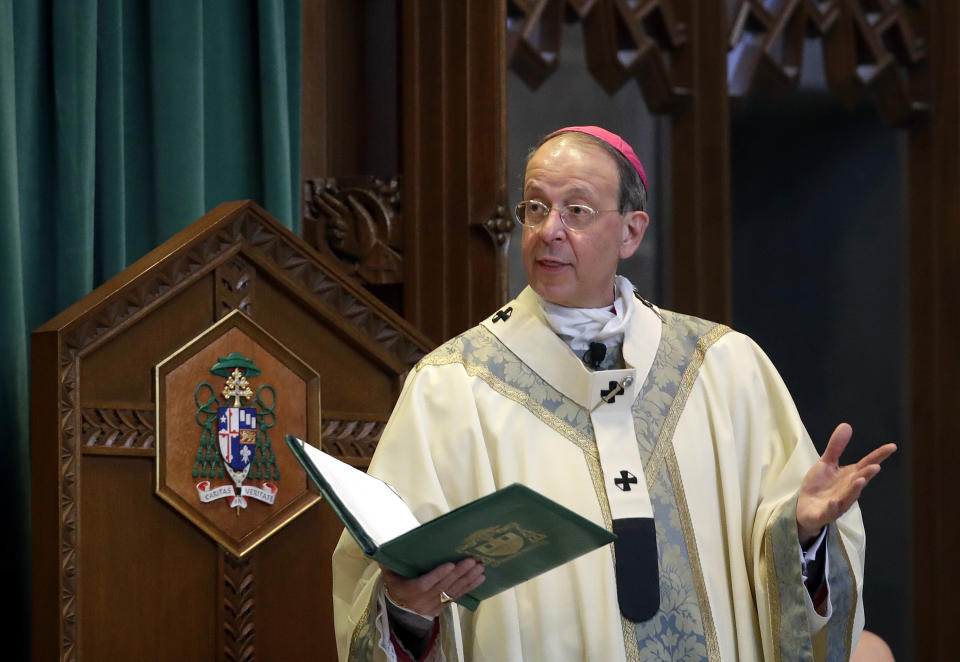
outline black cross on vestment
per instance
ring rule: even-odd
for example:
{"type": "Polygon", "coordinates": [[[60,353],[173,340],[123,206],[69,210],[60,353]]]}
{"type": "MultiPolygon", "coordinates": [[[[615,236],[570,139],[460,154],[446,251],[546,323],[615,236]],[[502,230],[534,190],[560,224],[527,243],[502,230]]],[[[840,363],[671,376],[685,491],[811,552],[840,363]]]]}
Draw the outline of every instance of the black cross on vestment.
{"type": "Polygon", "coordinates": [[[601,389],[600,395],[602,400],[609,403],[615,402],[615,397],[623,393],[624,392],[623,387],[619,385],[617,381],[610,381],[607,390],[601,389]]]}
{"type": "Polygon", "coordinates": [[[631,484],[635,484],[639,481],[635,476],[626,470],[620,471],[621,477],[614,480],[616,486],[623,491],[631,491],[631,484]]]}
{"type": "Polygon", "coordinates": [[[495,314],[492,319],[493,323],[500,321],[507,321],[512,314],[513,310],[512,306],[502,309],[495,314]]]}

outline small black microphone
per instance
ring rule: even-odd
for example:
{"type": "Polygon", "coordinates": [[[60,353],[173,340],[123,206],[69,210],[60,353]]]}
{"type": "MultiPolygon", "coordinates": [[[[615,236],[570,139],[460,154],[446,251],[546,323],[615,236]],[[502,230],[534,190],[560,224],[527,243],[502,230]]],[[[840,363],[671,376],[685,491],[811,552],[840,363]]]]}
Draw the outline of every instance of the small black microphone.
{"type": "Polygon", "coordinates": [[[601,363],[606,356],[607,348],[604,343],[596,342],[591,342],[589,345],[589,349],[584,353],[583,358],[584,363],[595,370],[598,369],[601,363]]]}

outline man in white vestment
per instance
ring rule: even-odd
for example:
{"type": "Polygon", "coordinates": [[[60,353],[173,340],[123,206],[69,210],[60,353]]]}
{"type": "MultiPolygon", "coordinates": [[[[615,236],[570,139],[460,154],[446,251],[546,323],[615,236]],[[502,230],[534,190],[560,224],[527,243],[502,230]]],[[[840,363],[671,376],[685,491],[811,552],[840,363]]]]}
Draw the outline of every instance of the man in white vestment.
{"type": "Polygon", "coordinates": [[[522,252],[529,287],[493,315],[423,358],[408,378],[368,471],[395,487],[422,523],[517,481],[619,535],[615,542],[486,599],[473,612],[453,602],[482,583],[484,567],[471,559],[447,563],[418,578],[405,579],[367,559],[345,532],[334,554],[334,605],[340,660],[551,661],[848,660],[862,630],[863,530],[856,499],[896,446],[881,446],[853,465],[838,463],[853,431],[845,423],[837,427],[820,458],[777,371],[754,342],[724,326],[663,310],[641,298],[627,279],[616,275],[618,263],[636,252],[647,226],[645,173],[633,150],[620,137],[597,127],[568,127],[547,136],[529,157],[517,217],[523,227],[522,252]]]}

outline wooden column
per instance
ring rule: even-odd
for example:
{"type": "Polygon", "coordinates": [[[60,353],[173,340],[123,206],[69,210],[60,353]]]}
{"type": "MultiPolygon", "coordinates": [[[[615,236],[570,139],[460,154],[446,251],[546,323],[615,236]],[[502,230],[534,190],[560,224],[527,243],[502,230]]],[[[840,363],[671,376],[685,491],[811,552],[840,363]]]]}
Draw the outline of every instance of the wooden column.
{"type": "Polygon", "coordinates": [[[402,85],[401,92],[402,158],[405,243],[404,316],[434,341],[441,341],[473,325],[507,299],[506,253],[512,219],[506,208],[506,111],[505,4],[486,0],[405,0],[402,4],[402,85]]]}
{"type": "Polygon", "coordinates": [[[340,0],[309,0],[303,4],[301,130],[301,179],[364,174],[364,119],[363,54],[360,48],[364,35],[364,3],[340,0]]]}
{"type": "Polygon", "coordinates": [[[927,6],[928,57],[923,74],[930,77],[932,113],[909,131],[909,136],[910,334],[911,356],[913,496],[915,555],[913,572],[916,661],[947,660],[956,656],[956,624],[960,619],[960,565],[957,561],[957,550],[960,546],[960,504],[956,492],[956,469],[960,464],[960,419],[955,415],[960,398],[960,349],[957,338],[960,327],[960,42],[956,39],[960,25],[960,8],[954,0],[936,0],[927,6]]]}
{"type": "Polygon", "coordinates": [[[715,321],[729,322],[732,314],[731,283],[729,110],[726,70],[727,40],[726,9],[724,0],[678,0],[674,5],[677,18],[687,26],[687,44],[676,52],[673,64],[675,84],[690,90],[689,101],[672,115],[673,240],[672,247],[673,308],[715,321]]]}

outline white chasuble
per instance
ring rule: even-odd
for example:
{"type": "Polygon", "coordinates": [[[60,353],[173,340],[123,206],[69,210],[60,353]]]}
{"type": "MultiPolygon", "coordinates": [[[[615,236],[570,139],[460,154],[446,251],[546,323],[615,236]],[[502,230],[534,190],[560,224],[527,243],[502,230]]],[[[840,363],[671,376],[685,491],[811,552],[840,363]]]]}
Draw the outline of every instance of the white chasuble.
{"type": "MultiPolygon", "coordinates": [[[[508,661],[761,660],[846,660],[863,626],[861,599],[863,540],[859,511],[854,508],[827,530],[832,616],[820,632],[810,632],[811,603],[801,581],[795,517],[796,493],[803,475],[818,458],[783,384],[769,360],[749,338],[712,323],[639,305],[630,319],[621,351],[623,368],[591,372],[547,326],[534,293],[529,288],[493,316],[427,355],[409,375],[369,471],[393,485],[422,522],[514,482],[521,482],[599,524],[617,532],[617,522],[650,522],[652,531],[631,547],[629,530],[616,544],[596,550],[482,602],[474,613],[454,605],[445,610],[430,660],[508,661]],[[650,610],[639,619],[629,611],[650,610]],[[652,565],[643,563],[648,548],[652,565]]],[[[334,604],[340,660],[396,660],[386,629],[379,571],[345,533],[334,555],[334,604]]]]}

